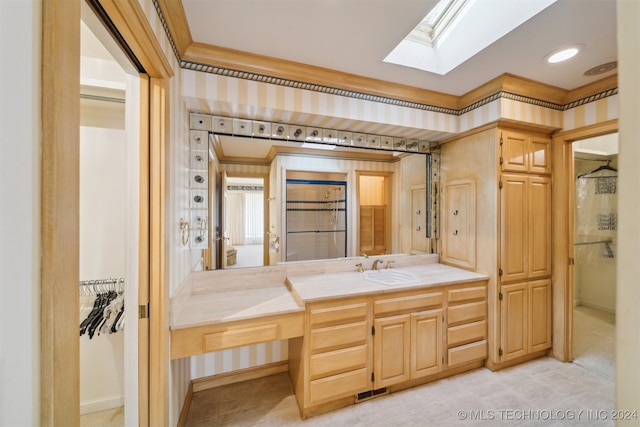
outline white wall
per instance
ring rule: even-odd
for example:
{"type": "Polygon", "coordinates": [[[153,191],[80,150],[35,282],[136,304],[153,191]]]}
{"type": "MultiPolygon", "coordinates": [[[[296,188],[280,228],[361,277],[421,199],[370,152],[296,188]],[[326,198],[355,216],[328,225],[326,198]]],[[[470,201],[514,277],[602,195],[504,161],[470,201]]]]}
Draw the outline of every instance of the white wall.
{"type": "Polygon", "coordinates": [[[41,5],[39,1],[4,1],[0,2],[0,110],[0,237],[0,339],[0,426],[33,426],[39,423],[39,322],[40,184],[40,52],[41,5]]]}
{"type": "MultiPolygon", "coordinates": [[[[81,126],[80,134],[80,280],[92,280],[125,277],[127,272],[126,246],[127,240],[127,143],[124,128],[124,106],[122,106],[121,129],[81,126]]],[[[124,402],[124,331],[111,334],[96,335],[91,338],[86,334],[80,337],[80,410],[81,414],[122,406],[124,402]]]]}
{"type": "MultiPolygon", "coordinates": [[[[618,221],[618,271],[616,317],[616,408],[622,410],[637,410],[640,406],[640,332],[638,326],[640,322],[640,264],[637,257],[640,252],[640,199],[639,195],[640,185],[640,98],[640,82],[638,75],[640,64],[640,1],[618,0],[618,31],[620,107],[619,131],[620,135],[618,221]]],[[[617,425],[632,426],[637,425],[637,420],[618,421],[617,425]]]]}

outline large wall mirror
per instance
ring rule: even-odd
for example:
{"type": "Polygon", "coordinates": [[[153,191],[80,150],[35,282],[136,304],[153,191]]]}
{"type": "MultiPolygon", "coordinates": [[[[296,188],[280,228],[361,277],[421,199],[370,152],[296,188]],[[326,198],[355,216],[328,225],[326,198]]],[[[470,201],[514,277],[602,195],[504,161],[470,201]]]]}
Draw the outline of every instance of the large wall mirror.
{"type": "Polygon", "coordinates": [[[189,194],[201,203],[192,204],[191,227],[200,240],[191,242],[193,270],[243,268],[273,265],[289,262],[370,256],[385,254],[435,252],[435,239],[437,231],[433,189],[437,188],[437,154],[427,142],[397,137],[196,114],[191,114],[192,168],[204,152],[209,157],[205,169],[202,162],[190,172],[194,182],[189,194]],[[206,177],[204,182],[196,177],[206,177]]]}

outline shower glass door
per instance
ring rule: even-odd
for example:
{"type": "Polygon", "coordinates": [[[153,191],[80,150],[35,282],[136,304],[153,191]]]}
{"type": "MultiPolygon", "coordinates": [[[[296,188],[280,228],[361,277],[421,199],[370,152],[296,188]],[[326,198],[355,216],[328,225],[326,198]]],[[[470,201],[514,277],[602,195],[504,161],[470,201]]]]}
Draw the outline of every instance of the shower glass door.
{"type": "Polygon", "coordinates": [[[286,179],[286,234],[287,238],[286,261],[296,261],[322,259],[339,258],[346,256],[346,238],[347,234],[346,219],[346,182],[342,181],[308,180],[286,179]]]}

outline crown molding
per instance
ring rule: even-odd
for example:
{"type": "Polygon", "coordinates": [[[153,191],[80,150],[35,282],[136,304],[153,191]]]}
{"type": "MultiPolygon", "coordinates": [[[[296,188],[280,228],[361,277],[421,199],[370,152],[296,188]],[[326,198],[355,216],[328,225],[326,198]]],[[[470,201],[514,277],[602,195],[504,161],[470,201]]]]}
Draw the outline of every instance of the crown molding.
{"type": "Polygon", "coordinates": [[[181,0],[152,0],[156,8],[181,67],[186,69],[337,95],[350,97],[446,114],[461,115],[501,98],[509,99],[562,111],[600,99],[617,94],[617,74],[573,90],[567,90],[506,73],[461,96],[453,95],[351,74],[329,69],[192,41],[192,39],[181,0]]]}

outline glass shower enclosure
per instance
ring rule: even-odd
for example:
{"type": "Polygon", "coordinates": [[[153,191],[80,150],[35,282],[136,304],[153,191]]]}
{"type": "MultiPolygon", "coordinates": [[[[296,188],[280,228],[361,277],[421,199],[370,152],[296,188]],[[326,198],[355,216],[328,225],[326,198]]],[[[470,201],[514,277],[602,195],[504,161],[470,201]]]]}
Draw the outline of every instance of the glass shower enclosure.
{"type": "Polygon", "coordinates": [[[347,210],[346,201],[347,186],[345,181],[287,179],[286,188],[286,261],[296,261],[322,259],[339,258],[346,256],[346,243],[347,229],[346,214],[347,210]]]}

